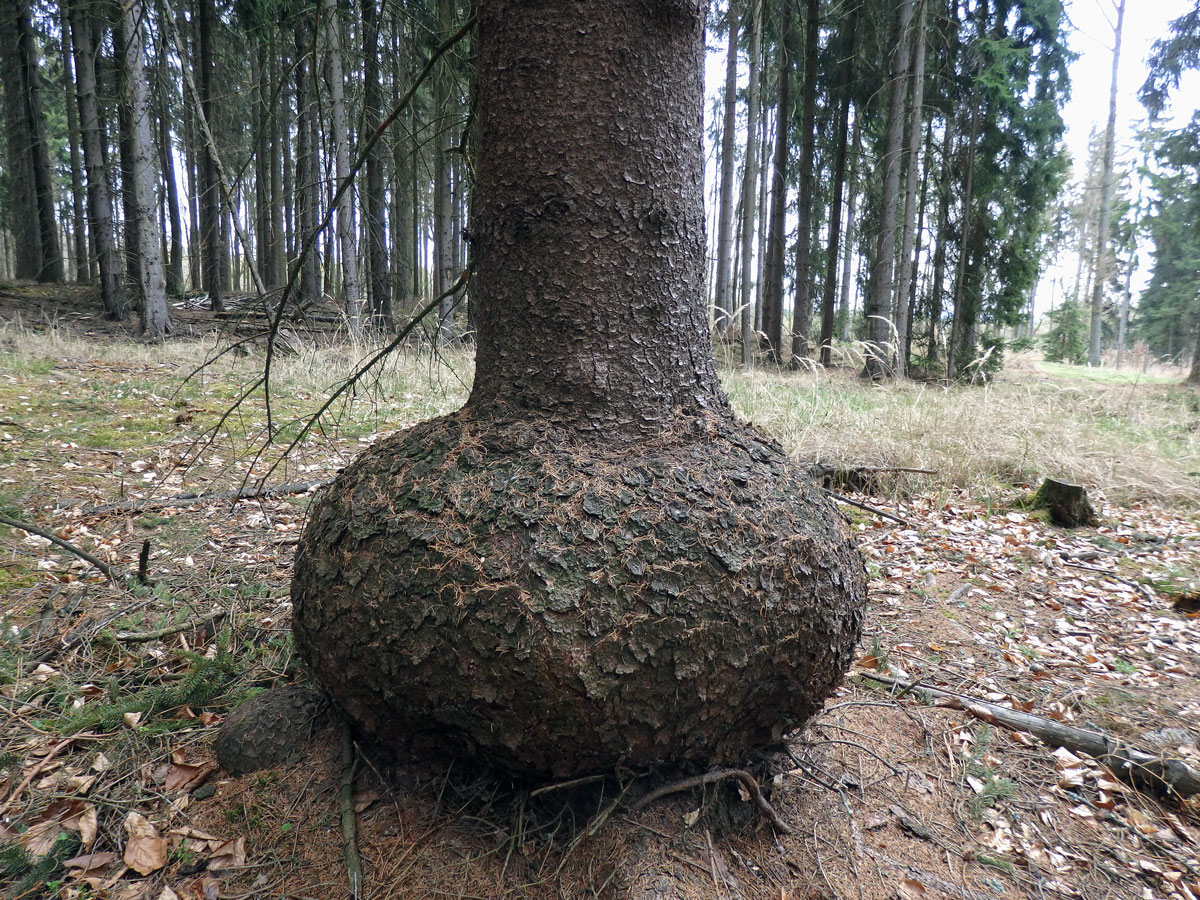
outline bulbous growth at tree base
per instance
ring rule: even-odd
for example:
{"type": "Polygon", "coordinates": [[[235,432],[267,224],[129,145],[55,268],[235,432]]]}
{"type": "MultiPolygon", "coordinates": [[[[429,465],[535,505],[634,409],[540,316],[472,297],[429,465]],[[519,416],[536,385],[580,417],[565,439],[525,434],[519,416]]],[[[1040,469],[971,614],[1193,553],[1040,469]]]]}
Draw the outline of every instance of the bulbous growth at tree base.
{"type": "Polygon", "coordinates": [[[701,121],[704,4],[697,0],[578,0],[568,3],[480,0],[477,44],[478,154],[472,223],[478,334],[475,384],[464,409],[383,440],[344,471],[314,508],[298,550],[292,590],[296,644],[309,666],[362,731],[399,751],[417,744],[542,776],[566,777],[614,767],[732,762],[807,720],[843,677],[858,638],[865,591],[862,565],[840,516],[775,443],[736,421],[716,377],[703,287],[705,258],[701,121]]]}
{"type": "Polygon", "coordinates": [[[802,471],[773,444],[722,416],[698,416],[641,445],[606,446],[527,423],[481,420],[470,409],[414,427],[369,450],[344,472],[312,514],[298,556],[293,592],[296,636],[308,664],[358,726],[384,744],[404,749],[415,739],[446,754],[483,758],[518,771],[561,777],[627,765],[733,762],[804,722],[841,680],[859,636],[863,578],[844,526],[802,471]]]}

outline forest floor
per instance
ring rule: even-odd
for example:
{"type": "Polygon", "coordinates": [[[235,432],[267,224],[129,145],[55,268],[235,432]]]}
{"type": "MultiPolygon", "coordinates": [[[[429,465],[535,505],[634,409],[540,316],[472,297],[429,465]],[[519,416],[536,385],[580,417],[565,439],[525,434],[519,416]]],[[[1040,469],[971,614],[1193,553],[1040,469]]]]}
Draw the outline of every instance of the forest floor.
{"type": "MultiPolygon", "coordinates": [[[[1200,765],[1200,397],[1163,373],[1112,377],[1019,358],[988,388],[860,384],[851,372],[726,375],[733,403],[803,461],[850,467],[907,467],[933,474],[877,472],[852,498],[904,521],[843,505],[867,562],[871,597],[859,660],[844,685],[809,726],[753,765],[789,834],[775,830],[728,781],[634,810],[624,802],[653,781],[629,772],[602,784],[546,791],[444,761],[386,769],[363,748],[349,782],[364,877],[356,896],[375,898],[478,897],[786,898],[792,900],[1037,897],[1200,899],[1200,797],[1181,799],[1131,787],[1098,762],[947,706],[921,687],[935,688],[1086,729],[1200,765]],[[1100,516],[1099,527],[1063,530],[1021,505],[1044,474],[1085,483],[1100,516]],[[906,692],[878,679],[921,684],[906,692]]],[[[252,341],[184,380],[236,327],[200,310],[176,309],[179,336],[158,348],[94,317],[87,292],[0,285],[0,514],[44,529],[103,560],[123,577],[112,584],[85,561],[33,533],[0,527],[0,894],[34,898],[331,898],[348,896],[340,800],[345,770],[337,730],[320,732],[303,760],[235,779],[217,769],[211,747],[222,716],[253,692],[294,676],[287,598],[292,555],[313,490],[376,436],[458,406],[469,381],[470,359],[401,352],[284,461],[277,450],[362,354],[325,334],[298,334],[275,364],[271,414],[277,442],[259,454],[267,421],[260,394],[221,418],[263,365],[262,346],[252,341]],[[237,501],[177,496],[254,486],[261,478],[290,492],[237,501]],[[145,548],[144,585],[135,577],[145,548]]]]}

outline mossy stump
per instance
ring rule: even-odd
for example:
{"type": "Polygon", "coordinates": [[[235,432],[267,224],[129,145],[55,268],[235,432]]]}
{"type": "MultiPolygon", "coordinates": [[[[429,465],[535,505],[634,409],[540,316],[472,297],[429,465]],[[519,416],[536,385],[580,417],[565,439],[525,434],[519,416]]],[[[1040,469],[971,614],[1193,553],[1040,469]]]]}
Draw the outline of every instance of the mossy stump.
{"type": "Polygon", "coordinates": [[[526,774],[553,778],[662,762],[697,767],[737,761],[806,721],[834,689],[849,666],[860,632],[865,586],[862,566],[842,519],[801,470],[770,440],[722,415],[700,414],[640,443],[596,443],[544,424],[488,420],[470,408],[419,425],[374,446],[345,470],[314,508],[298,549],[292,592],[295,637],[302,656],[350,719],[372,739],[399,751],[422,747],[445,756],[475,758],[526,774]]]}
{"type": "Polygon", "coordinates": [[[1080,485],[1064,482],[1046,477],[1032,498],[1031,506],[1048,510],[1052,522],[1064,527],[1071,528],[1086,526],[1096,527],[1099,523],[1099,519],[1087,496],[1085,489],[1080,485]]]}

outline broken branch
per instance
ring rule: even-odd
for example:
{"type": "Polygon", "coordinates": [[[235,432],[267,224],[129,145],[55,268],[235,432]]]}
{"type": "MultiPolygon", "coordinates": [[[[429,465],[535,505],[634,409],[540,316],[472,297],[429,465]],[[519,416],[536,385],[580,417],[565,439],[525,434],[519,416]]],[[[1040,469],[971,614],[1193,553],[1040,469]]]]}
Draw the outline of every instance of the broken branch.
{"type": "Polygon", "coordinates": [[[919,686],[867,672],[859,672],[860,677],[903,690],[917,689],[941,700],[949,707],[964,711],[988,723],[1031,734],[1049,745],[1088,754],[1101,762],[1120,778],[1135,785],[1186,798],[1200,793],[1200,775],[1179,759],[1151,753],[1126,743],[1119,742],[1100,732],[1069,726],[1038,716],[925,685],[919,686]]]}

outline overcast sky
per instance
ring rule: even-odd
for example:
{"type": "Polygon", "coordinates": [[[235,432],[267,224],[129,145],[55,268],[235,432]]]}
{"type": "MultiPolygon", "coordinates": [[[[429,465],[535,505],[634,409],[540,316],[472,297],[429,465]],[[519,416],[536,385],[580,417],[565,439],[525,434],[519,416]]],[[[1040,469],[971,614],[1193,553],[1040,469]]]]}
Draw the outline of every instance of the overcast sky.
{"type": "MultiPolygon", "coordinates": [[[[1069,42],[1071,49],[1080,56],[1071,65],[1072,96],[1063,116],[1068,128],[1066,143],[1075,161],[1075,175],[1081,175],[1086,165],[1089,131],[1103,131],[1107,118],[1116,17],[1116,0],[1067,0],[1067,12],[1073,27],[1069,42]]],[[[1136,96],[1147,75],[1146,61],[1154,41],[1167,35],[1169,23],[1187,11],[1196,0],[1127,0],[1118,76],[1117,131],[1118,164],[1133,164],[1137,130],[1146,122],[1146,112],[1136,96]]],[[[1070,291],[1076,270],[1076,257],[1072,254],[1046,270],[1036,299],[1039,316],[1060,300],[1063,289],[1070,291]]],[[[1200,79],[1193,73],[1174,94],[1169,120],[1181,124],[1189,120],[1200,99],[1200,79]]],[[[1152,260],[1145,245],[1139,251],[1139,269],[1135,272],[1132,287],[1134,302],[1149,280],[1152,260]]]]}

